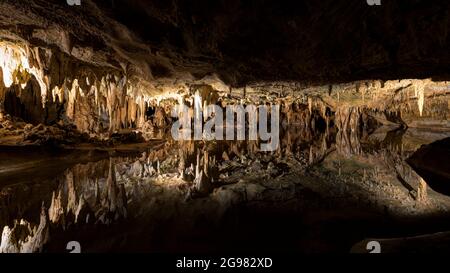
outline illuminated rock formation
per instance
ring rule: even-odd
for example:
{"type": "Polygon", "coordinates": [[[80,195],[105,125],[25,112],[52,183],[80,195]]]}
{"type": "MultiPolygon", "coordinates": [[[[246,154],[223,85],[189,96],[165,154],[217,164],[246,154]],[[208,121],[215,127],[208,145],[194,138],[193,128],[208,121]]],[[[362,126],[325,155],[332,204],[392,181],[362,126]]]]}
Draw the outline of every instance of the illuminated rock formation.
{"type": "Polygon", "coordinates": [[[11,228],[7,226],[4,227],[1,239],[0,249],[0,253],[32,253],[41,251],[43,246],[49,238],[49,225],[47,215],[44,207],[41,212],[40,218],[40,222],[38,226],[33,226],[25,220],[16,221],[13,227],[11,228]]]}

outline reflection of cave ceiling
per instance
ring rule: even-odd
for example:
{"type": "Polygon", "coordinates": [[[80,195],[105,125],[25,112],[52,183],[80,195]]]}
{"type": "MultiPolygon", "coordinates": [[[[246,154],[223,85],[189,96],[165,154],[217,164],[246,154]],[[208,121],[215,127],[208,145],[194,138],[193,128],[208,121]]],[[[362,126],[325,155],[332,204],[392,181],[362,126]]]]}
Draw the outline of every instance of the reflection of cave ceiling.
{"type": "Polygon", "coordinates": [[[450,1],[426,1],[416,0],[382,1],[382,6],[368,6],[364,0],[337,1],[333,0],[313,1],[295,1],[295,5],[276,1],[212,1],[206,0],[194,1],[160,0],[156,1],[134,0],[81,0],[81,6],[70,6],[59,0],[2,0],[0,4],[0,39],[16,42],[22,40],[33,46],[56,49],[88,64],[125,72],[128,77],[144,83],[163,83],[169,81],[199,79],[215,73],[228,84],[239,85],[251,81],[277,80],[318,81],[347,81],[359,79],[446,77],[450,62],[449,15],[450,1]]]}

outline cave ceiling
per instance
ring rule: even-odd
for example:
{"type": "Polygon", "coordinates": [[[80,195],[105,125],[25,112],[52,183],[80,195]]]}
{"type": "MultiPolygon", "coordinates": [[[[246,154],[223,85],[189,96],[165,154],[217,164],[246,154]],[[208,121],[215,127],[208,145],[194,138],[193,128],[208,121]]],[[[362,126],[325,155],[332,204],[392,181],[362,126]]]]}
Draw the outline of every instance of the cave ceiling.
{"type": "Polygon", "coordinates": [[[184,1],[104,0],[100,1],[82,0],[80,6],[69,6],[66,1],[46,0],[1,0],[0,5],[0,39],[39,48],[42,54],[60,54],[79,63],[96,71],[115,71],[144,86],[156,86],[183,81],[195,81],[216,77],[229,86],[241,86],[254,82],[293,81],[307,84],[314,83],[330,83],[372,79],[428,78],[447,79],[450,60],[449,20],[448,15],[450,2],[438,1],[433,5],[428,5],[429,1],[383,1],[382,6],[369,6],[364,0],[339,1],[330,0],[318,1],[242,1],[238,0],[216,1],[184,1]]]}

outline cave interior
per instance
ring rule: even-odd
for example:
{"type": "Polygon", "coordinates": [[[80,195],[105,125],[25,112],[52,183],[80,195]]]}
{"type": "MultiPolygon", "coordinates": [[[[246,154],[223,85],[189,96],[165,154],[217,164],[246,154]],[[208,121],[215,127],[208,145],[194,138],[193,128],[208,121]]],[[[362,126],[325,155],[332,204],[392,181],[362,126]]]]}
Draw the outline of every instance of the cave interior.
{"type": "Polygon", "coordinates": [[[367,0],[277,1],[211,0],[81,0],[79,5],[57,0],[1,0],[0,10],[0,253],[49,252],[67,252],[68,241],[78,241],[85,252],[196,252],[256,251],[310,253],[368,253],[368,241],[380,242],[383,252],[450,252],[450,36],[450,1],[401,0],[381,1],[381,5],[369,5],[367,0]],[[183,124],[179,137],[174,136],[174,125],[183,124]],[[214,124],[207,133],[207,123],[214,124]]]}

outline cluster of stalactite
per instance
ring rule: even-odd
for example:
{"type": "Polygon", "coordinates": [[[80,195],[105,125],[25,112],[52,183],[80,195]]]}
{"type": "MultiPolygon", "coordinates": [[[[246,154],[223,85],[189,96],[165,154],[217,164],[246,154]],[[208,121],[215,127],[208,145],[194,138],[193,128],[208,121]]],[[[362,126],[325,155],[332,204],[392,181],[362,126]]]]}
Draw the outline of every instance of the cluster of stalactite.
{"type": "MultiPolygon", "coordinates": [[[[58,122],[74,123],[79,131],[97,135],[110,133],[121,129],[132,128],[142,128],[147,120],[146,114],[150,107],[156,106],[157,102],[147,97],[120,72],[112,69],[102,69],[85,65],[63,54],[40,48],[32,48],[26,45],[21,45],[0,41],[0,48],[0,78],[0,112],[19,117],[28,122],[36,124],[40,123],[51,124],[58,122]]],[[[161,109],[157,106],[155,120],[152,125],[159,127],[165,127],[165,113],[161,115],[161,109]]]]}
{"type": "MultiPolygon", "coordinates": [[[[283,131],[288,132],[287,137],[289,141],[290,132],[289,128],[296,128],[297,132],[302,135],[302,140],[308,142],[317,136],[323,134],[327,137],[332,136],[336,138],[338,152],[346,157],[361,153],[361,147],[359,139],[363,136],[371,133],[377,128],[382,125],[393,126],[393,128],[407,127],[408,126],[402,118],[402,111],[398,111],[394,108],[387,108],[383,106],[371,105],[359,105],[353,106],[348,104],[338,105],[332,105],[325,102],[319,97],[308,97],[305,99],[293,100],[290,98],[282,98],[272,101],[274,103],[281,103],[280,120],[283,131]]],[[[201,96],[198,91],[193,98],[194,102],[197,95],[201,105],[205,105],[206,101],[201,96]]],[[[224,106],[233,102],[220,103],[227,100],[219,96],[219,106],[224,106]]],[[[193,113],[189,111],[188,115],[193,119],[193,113]]],[[[283,136],[280,136],[282,140],[287,139],[283,136]]],[[[445,104],[444,110],[448,108],[445,104]]]]}
{"type": "Polygon", "coordinates": [[[337,100],[336,106],[343,105],[365,107],[377,112],[385,114],[389,121],[397,123],[403,124],[409,127],[425,127],[439,123],[443,127],[449,128],[448,120],[450,116],[450,106],[448,103],[450,96],[450,86],[448,82],[434,82],[429,79],[418,80],[414,79],[406,79],[408,80],[390,81],[376,81],[371,84],[356,83],[345,86],[332,87],[336,90],[337,96],[331,95],[331,98],[337,100]]]}
{"type": "Polygon", "coordinates": [[[34,124],[42,123],[47,124],[61,123],[66,124],[74,124],[79,131],[95,136],[106,137],[117,131],[124,129],[139,129],[147,140],[156,129],[167,128],[173,121],[171,115],[175,104],[183,103],[189,106],[189,113],[179,113],[180,119],[184,114],[196,119],[193,107],[202,108],[204,120],[208,119],[207,105],[214,104],[224,107],[230,104],[258,105],[267,104],[279,104],[281,108],[282,125],[286,127],[295,125],[312,131],[321,130],[327,131],[334,126],[341,132],[338,138],[358,150],[357,144],[353,143],[360,119],[365,112],[360,109],[369,109],[378,121],[413,126],[438,126],[450,127],[448,122],[450,115],[449,105],[450,89],[445,82],[435,83],[430,80],[372,81],[304,88],[292,85],[287,89],[280,85],[246,87],[239,89],[229,88],[229,92],[214,89],[212,84],[195,84],[185,85],[183,90],[166,88],[163,94],[150,96],[149,92],[128,79],[123,71],[111,68],[101,68],[83,63],[64,53],[48,49],[3,41],[0,41],[0,115],[7,113],[34,124]]]}

